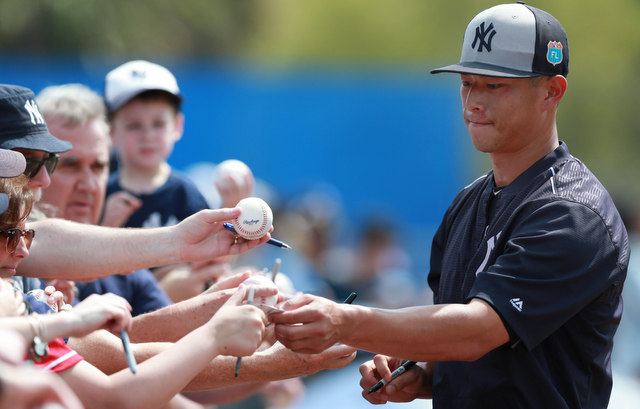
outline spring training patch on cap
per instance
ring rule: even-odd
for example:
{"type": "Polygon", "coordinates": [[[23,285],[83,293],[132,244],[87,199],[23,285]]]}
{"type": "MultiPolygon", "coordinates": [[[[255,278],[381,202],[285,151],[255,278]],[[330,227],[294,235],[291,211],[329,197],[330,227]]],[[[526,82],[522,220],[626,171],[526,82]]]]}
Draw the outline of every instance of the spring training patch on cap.
{"type": "Polygon", "coordinates": [[[562,62],[563,56],[562,49],[563,51],[562,43],[558,41],[549,41],[547,48],[547,61],[555,66],[556,65],[562,62]]]}

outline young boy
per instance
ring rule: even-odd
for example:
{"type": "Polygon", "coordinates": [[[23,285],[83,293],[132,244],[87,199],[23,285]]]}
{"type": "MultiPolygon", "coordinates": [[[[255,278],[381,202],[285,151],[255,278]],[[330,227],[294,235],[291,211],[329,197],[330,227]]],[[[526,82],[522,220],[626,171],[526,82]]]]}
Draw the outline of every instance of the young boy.
{"type": "Polygon", "coordinates": [[[175,143],[182,137],[184,118],[180,110],[182,99],[176,79],[170,71],[157,64],[141,60],[134,60],[126,63],[109,72],[105,79],[104,95],[111,126],[111,138],[118,151],[119,168],[110,176],[107,188],[107,200],[101,224],[109,226],[144,227],[157,227],[175,224],[194,213],[208,207],[206,200],[194,184],[183,175],[170,167],[167,161],[175,143]]]}

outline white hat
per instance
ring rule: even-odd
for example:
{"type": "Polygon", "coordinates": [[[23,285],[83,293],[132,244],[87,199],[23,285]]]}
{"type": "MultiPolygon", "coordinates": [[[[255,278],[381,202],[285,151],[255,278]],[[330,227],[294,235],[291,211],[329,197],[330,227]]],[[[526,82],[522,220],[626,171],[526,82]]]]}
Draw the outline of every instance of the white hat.
{"type": "Polygon", "coordinates": [[[0,149],[0,177],[6,178],[10,178],[18,176],[24,172],[26,167],[26,162],[25,158],[22,153],[15,151],[3,149],[0,149]]]}
{"type": "Polygon", "coordinates": [[[142,60],[135,60],[123,64],[109,72],[105,77],[104,98],[109,112],[113,112],[121,107],[136,96],[146,91],[155,90],[163,91],[176,98],[179,103],[182,99],[176,79],[172,73],[164,67],[157,64],[142,60]]]}
{"type": "Polygon", "coordinates": [[[431,73],[449,72],[499,77],[523,78],[544,75],[562,75],[566,77],[569,71],[569,50],[567,34],[557,19],[548,13],[519,1],[518,3],[497,5],[481,12],[472,19],[465,32],[460,63],[432,70],[431,73]]]}

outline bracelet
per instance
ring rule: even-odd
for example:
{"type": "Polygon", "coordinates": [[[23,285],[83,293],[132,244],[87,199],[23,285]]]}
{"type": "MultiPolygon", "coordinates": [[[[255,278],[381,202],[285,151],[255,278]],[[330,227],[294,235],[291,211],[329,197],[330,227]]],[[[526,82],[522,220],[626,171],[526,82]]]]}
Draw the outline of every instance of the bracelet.
{"type": "Polygon", "coordinates": [[[34,362],[40,362],[43,357],[47,357],[48,353],[48,344],[43,337],[43,334],[46,334],[46,327],[43,320],[39,315],[34,313],[28,316],[28,320],[34,333],[33,341],[31,346],[29,350],[30,355],[34,362]]]}
{"type": "Polygon", "coordinates": [[[39,325],[40,333],[40,338],[46,343],[48,339],[47,335],[47,331],[46,324],[40,314],[34,314],[39,325]]]}
{"type": "Polygon", "coordinates": [[[40,332],[39,330],[40,328],[38,320],[36,317],[37,313],[33,313],[27,317],[33,333],[33,337],[40,337],[40,332]]]}

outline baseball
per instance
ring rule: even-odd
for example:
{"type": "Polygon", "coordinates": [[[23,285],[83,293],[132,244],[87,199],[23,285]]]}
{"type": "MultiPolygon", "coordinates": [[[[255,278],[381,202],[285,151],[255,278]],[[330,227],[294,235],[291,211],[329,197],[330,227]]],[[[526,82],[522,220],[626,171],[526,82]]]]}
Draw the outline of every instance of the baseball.
{"type": "Polygon", "coordinates": [[[235,188],[243,192],[248,196],[253,189],[254,179],[252,172],[248,166],[242,161],[234,159],[229,159],[220,163],[215,167],[214,174],[214,184],[218,190],[225,190],[235,188]]]}
{"type": "Polygon", "coordinates": [[[57,303],[51,304],[48,303],[47,300],[50,296],[46,294],[44,290],[40,289],[36,289],[28,292],[28,294],[32,295],[34,298],[48,305],[54,312],[58,312],[58,307],[57,303]]]}
{"type": "MultiPolygon", "coordinates": [[[[255,274],[243,281],[243,284],[248,286],[255,285],[265,286],[270,287],[277,288],[276,284],[271,280],[263,275],[259,275],[255,274]]],[[[255,297],[253,304],[258,305],[264,304],[274,306],[277,302],[278,294],[268,297],[255,297]]]]}
{"type": "Polygon", "coordinates": [[[258,239],[264,236],[271,228],[273,220],[273,212],[265,201],[256,197],[249,197],[242,200],[235,206],[241,210],[241,214],[234,221],[234,226],[237,234],[244,238],[249,240],[258,239]]]}

